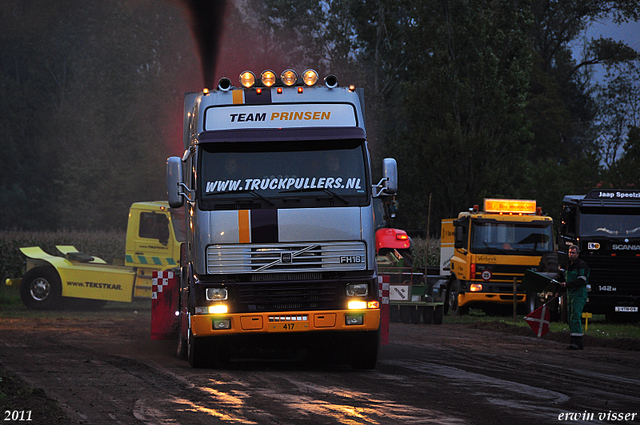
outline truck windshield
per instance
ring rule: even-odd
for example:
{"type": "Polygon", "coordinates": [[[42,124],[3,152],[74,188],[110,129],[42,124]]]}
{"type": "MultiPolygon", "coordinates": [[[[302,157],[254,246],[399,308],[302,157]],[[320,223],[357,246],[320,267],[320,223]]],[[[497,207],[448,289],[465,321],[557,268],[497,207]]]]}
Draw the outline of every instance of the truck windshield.
{"type": "Polygon", "coordinates": [[[552,224],[543,222],[535,223],[506,223],[475,221],[472,226],[471,245],[471,252],[476,253],[508,255],[527,255],[533,253],[553,252],[552,224]]]}
{"type": "Polygon", "coordinates": [[[580,212],[579,221],[580,237],[587,237],[604,236],[613,237],[640,237],[640,209],[634,209],[626,208],[622,210],[583,208],[580,212]]]}
{"type": "Polygon", "coordinates": [[[282,143],[273,142],[249,143],[203,143],[199,160],[200,176],[198,183],[202,209],[288,208],[362,205],[368,203],[368,175],[366,169],[364,143],[360,140],[341,140],[317,142],[301,141],[282,143]]]}

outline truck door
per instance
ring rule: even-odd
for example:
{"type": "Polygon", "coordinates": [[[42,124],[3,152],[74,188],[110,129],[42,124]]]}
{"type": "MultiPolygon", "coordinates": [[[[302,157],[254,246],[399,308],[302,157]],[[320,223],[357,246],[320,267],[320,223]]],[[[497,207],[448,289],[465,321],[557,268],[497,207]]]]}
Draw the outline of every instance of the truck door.
{"type": "Polygon", "coordinates": [[[127,239],[127,265],[136,267],[162,269],[167,268],[168,265],[176,265],[172,257],[172,245],[169,240],[171,233],[169,228],[170,222],[166,212],[146,211],[138,211],[138,217],[132,217],[133,225],[128,231],[127,239]]]}

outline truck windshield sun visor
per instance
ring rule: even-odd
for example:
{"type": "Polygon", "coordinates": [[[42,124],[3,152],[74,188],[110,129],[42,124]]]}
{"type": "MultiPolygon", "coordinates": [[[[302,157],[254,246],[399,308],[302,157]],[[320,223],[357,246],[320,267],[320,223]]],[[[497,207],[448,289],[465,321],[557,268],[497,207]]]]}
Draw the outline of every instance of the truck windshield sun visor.
{"type": "Polygon", "coordinates": [[[365,140],[357,139],[341,140],[308,140],[231,143],[204,143],[199,145],[197,186],[201,208],[210,210],[235,208],[240,209],[249,200],[254,204],[251,208],[298,208],[302,207],[357,206],[367,205],[370,188],[370,179],[364,165],[366,161],[365,140]]]}

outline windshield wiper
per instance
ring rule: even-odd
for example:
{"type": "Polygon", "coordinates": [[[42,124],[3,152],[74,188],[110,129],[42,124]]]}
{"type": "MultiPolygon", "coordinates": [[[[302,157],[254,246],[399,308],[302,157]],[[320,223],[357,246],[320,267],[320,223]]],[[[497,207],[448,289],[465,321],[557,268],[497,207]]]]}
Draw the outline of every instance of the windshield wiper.
{"type": "Polygon", "coordinates": [[[301,189],[297,189],[285,190],[278,192],[281,193],[295,193],[315,191],[321,191],[326,193],[330,195],[334,198],[337,198],[344,202],[345,204],[349,204],[349,201],[340,195],[328,189],[324,188],[299,188],[301,189]]]}
{"type": "Polygon", "coordinates": [[[216,192],[211,195],[228,194],[245,194],[247,193],[259,198],[263,200],[271,205],[275,205],[270,199],[258,193],[253,190],[233,190],[235,191],[230,191],[216,192]]]}

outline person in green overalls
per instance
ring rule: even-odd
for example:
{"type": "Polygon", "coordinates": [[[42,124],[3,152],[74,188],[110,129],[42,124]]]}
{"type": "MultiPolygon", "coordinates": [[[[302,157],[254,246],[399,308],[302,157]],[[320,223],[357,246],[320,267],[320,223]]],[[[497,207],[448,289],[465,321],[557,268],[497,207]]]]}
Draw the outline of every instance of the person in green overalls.
{"type": "Polygon", "coordinates": [[[577,246],[569,246],[568,253],[569,263],[565,271],[565,281],[559,282],[567,291],[569,317],[570,335],[570,344],[568,349],[579,350],[583,350],[583,334],[581,322],[582,312],[587,300],[588,291],[587,286],[589,279],[590,270],[586,263],[578,257],[578,250],[577,246]]]}

